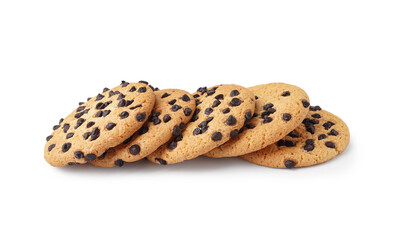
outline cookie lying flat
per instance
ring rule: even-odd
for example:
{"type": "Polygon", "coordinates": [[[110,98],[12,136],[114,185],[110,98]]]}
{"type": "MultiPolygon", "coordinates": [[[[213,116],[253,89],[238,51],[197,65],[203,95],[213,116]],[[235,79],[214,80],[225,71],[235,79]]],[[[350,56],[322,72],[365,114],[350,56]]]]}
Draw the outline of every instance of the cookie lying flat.
{"type": "Polygon", "coordinates": [[[275,144],[271,145],[266,148],[259,151],[242,156],[241,157],[246,160],[256,164],[276,168],[284,168],[305,167],[323,163],[333,158],[344,151],[348,145],[350,140],[350,134],[347,125],[338,117],[326,111],[321,110],[318,106],[310,108],[309,117],[305,119],[301,125],[293,131],[286,137],[275,144]]]}
{"type": "Polygon", "coordinates": [[[276,142],[285,136],[294,129],[301,123],[308,113],[309,101],[308,95],[300,88],[292,85],[281,83],[271,83],[247,88],[255,95],[256,101],[255,114],[251,120],[242,130],[238,136],[219,147],[212,150],[204,155],[215,158],[239,156],[256,151],[276,142]]]}
{"type": "MultiPolygon", "coordinates": [[[[159,147],[169,141],[174,134],[179,132],[189,121],[195,109],[195,101],[191,94],[185,91],[176,89],[168,89],[155,92],[156,99],[154,107],[150,116],[147,121],[140,130],[136,132],[133,136],[126,140],[121,144],[109,150],[106,154],[103,159],[98,159],[90,163],[93,165],[101,167],[106,167],[123,166],[124,162],[133,162],[141,159],[152,153],[159,147]]],[[[175,141],[168,144],[170,148],[174,147],[177,143],[175,141]]]]}
{"type": "Polygon", "coordinates": [[[194,115],[183,132],[174,133],[174,135],[178,135],[171,144],[167,144],[162,146],[148,157],[150,161],[164,165],[177,163],[186,160],[195,158],[228,141],[231,137],[235,137],[247,118],[251,118],[255,106],[254,95],[246,89],[237,85],[219,85],[209,89],[205,88],[201,88],[194,94],[197,106],[194,115]]]}
{"type": "Polygon", "coordinates": [[[94,160],[105,152],[108,148],[113,147],[118,145],[128,138],[133,133],[139,129],[147,119],[155,103],[155,96],[153,90],[145,82],[135,83],[128,83],[123,81],[122,84],[110,90],[105,88],[102,93],[90,99],[85,103],[80,103],[80,106],[67,117],[53,127],[54,131],[51,135],[47,137],[44,152],[44,156],[47,162],[53,166],[59,167],[69,165],[83,164],[94,160]]]}

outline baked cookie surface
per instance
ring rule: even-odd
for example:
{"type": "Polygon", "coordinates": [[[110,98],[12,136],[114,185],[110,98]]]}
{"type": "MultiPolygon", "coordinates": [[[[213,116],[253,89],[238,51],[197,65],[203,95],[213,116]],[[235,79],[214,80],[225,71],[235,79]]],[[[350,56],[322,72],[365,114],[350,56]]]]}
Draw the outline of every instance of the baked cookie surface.
{"type": "Polygon", "coordinates": [[[283,83],[269,83],[248,88],[255,96],[256,101],[255,112],[253,117],[249,123],[247,123],[238,136],[205,154],[205,156],[216,158],[238,156],[257,151],[276,142],[284,137],[291,131],[301,124],[308,112],[309,102],[309,98],[305,91],[298,87],[283,83]]]}
{"type": "MultiPolygon", "coordinates": [[[[159,147],[169,141],[172,136],[185,126],[191,118],[195,110],[195,101],[192,95],[184,90],[172,89],[166,89],[154,92],[156,100],[155,105],[150,116],[148,117],[148,121],[133,135],[121,144],[108,150],[103,158],[95,160],[90,164],[100,167],[106,167],[123,166],[124,162],[133,162],[144,158],[153,152],[159,147]]],[[[177,144],[172,142],[168,144],[170,147],[177,144]]]]}
{"type": "Polygon", "coordinates": [[[157,150],[147,157],[150,161],[164,165],[177,163],[186,160],[195,158],[224,143],[233,137],[237,136],[245,121],[251,118],[255,107],[255,102],[253,93],[243,87],[236,85],[218,85],[211,88],[199,88],[197,92],[193,95],[196,101],[196,110],[191,120],[184,130],[174,134],[173,140],[168,144],[163,145],[157,150]]]}
{"type": "Polygon", "coordinates": [[[350,139],[350,134],[347,125],[338,117],[333,114],[323,110],[319,106],[310,108],[309,116],[304,120],[302,124],[290,133],[284,138],[276,143],[256,152],[241,156],[242,158],[255,164],[275,168],[291,168],[306,167],[319,164],[328,161],[343,152],[348,146],[350,139]]]}
{"type": "Polygon", "coordinates": [[[155,96],[153,91],[149,85],[143,81],[136,83],[128,83],[124,81],[120,85],[112,89],[105,88],[103,92],[83,103],[68,116],[53,127],[54,132],[46,138],[46,142],[44,152],[44,157],[49,164],[58,167],[81,164],[93,161],[98,158],[108,149],[118,145],[128,138],[133,133],[139,129],[147,119],[155,103],[155,96]]]}

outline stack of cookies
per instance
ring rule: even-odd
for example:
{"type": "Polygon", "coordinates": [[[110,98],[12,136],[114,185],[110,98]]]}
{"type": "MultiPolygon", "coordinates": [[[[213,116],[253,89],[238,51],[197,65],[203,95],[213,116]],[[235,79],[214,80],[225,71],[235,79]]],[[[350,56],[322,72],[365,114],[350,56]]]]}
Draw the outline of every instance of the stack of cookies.
{"type": "Polygon", "coordinates": [[[307,167],[328,161],[344,151],[349,144],[350,136],[347,125],[339,118],[333,114],[323,110],[318,106],[310,106],[309,96],[299,87],[282,83],[270,83],[247,88],[231,84],[200,88],[193,94],[177,89],[169,89],[161,90],[154,88],[146,82],[130,83],[123,81],[120,85],[112,89],[104,88],[103,92],[85,102],[81,102],[73,112],[53,127],[53,133],[46,138],[44,157],[49,164],[56,167],[71,165],[90,164],[100,167],[122,166],[126,163],[146,159],[154,163],[163,165],[179,163],[203,155],[214,158],[231,157],[239,156],[243,159],[259,165],[277,168],[307,167]]]}

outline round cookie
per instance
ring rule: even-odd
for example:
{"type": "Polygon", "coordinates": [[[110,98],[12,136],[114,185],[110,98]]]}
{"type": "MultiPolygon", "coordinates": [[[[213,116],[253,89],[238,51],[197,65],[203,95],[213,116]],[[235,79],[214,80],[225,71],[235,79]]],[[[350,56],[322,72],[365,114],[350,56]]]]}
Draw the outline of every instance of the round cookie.
{"type": "Polygon", "coordinates": [[[257,151],[267,146],[276,142],[285,136],[294,129],[301,123],[308,113],[309,101],[308,95],[301,89],[295,86],[283,83],[270,83],[247,88],[255,95],[256,103],[254,117],[247,123],[238,136],[223,145],[208,152],[205,156],[216,158],[238,156],[257,151]]]}
{"type": "Polygon", "coordinates": [[[350,138],[349,130],[346,124],[338,117],[326,111],[321,110],[319,106],[315,107],[311,107],[308,117],[304,120],[302,124],[284,138],[276,143],[256,152],[241,156],[242,158],[255,164],[275,168],[294,168],[311,166],[325,162],[333,158],[343,152],[349,144],[350,138]]]}
{"type": "Polygon", "coordinates": [[[54,132],[46,138],[46,142],[44,152],[44,157],[49,164],[58,167],[69,165],[83,164],[94,160],[105,152],[108,148],[116,146],[120,144],[141,127],[146,120],[154,105],[155,101],[155,96],[151,86],[143,81],[136,83],[128,83],[124,81],[120,85],[112,89],[105,88],[103,92],[83,103],[68,116],[53,127],[54,132]]]}
{"type": "MultiPolygon", "coordinates": [[[[195,109],[195,101],[191,94],[185,91],[176,89],[166,89],[166,90],[155,91],[156,102],[155,100],[155,105],[147,122],[136,133],[119,145],[113,148],[109,149],[103,158],[95,160],[90,164],[100,167],[106,167],[123,166],[124,162],[133,162],[144,158],[153,152],[159,147],[169,141],[173,135],[173,132],[177,132],[181,128],[186,125],[191,118],[195,109]]],[[[168,143],[170,148],[178,144],[175,142],[168,143]]]]}
{"type": "Polygon", "coordinates": [[[193,95],[196,101],[196,109],[191,121],[187,125],[184,131],[173,132],[174,138],[169,144],[162,145],[159,149],[147,157],[150,161],[164,165],[177,163],[186,160],[195,158],[226,142],[232,137],[237,136],[239,130],[243,125],[246,119],[251,118],[255,105],[254,95],[247,89],[237,85],[220,85],[207,89],[206,87],[197,89],[199,91],[193,95]]]}

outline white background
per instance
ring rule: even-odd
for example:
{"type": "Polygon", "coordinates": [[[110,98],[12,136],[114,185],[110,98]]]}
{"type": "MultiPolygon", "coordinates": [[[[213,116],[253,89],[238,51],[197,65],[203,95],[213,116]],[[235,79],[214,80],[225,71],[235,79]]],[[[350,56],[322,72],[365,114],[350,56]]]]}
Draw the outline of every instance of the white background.
{"type": "Polygon", "coordinates": [[[98,1],[6,1],[0,1],[0,63],[1,97],[0,239],[295,239],[394,239],[395,208],[394,185],[395,181],[394,132],[395,29],[395,1],[335,1],[98,1]],[[256,166],[237,158],[215,160],[203,157],[172,166],[161,166],[142,161],[121,168],[103,169],[86,166],[70,168],[53,168],[42,158],[45,139],[59,119],[73,110],[78,102],[95,95],[104,88],[116,86],[122,80],[132,81],[145,80],[160,88],[180,88],[193,92],[200,86],[209,86],[222,83],[233,83],[248,86],[277,81],[298,85],[307,91],[313,104],[339,115],[351,128],[351,144],[344,154],[325,164],[305,169],[279,170],[256,166]]]}

